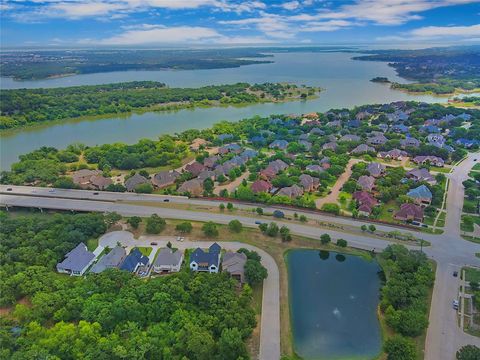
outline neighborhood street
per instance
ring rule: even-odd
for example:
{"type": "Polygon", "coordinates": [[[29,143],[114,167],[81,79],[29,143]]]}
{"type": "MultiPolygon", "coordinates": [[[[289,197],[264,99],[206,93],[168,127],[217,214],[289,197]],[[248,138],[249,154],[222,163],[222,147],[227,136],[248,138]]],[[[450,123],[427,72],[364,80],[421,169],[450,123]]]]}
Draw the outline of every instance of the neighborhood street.
{"type": "MultiPolygon", "coordinates": [[[[467,264],[480,267],[480,259],[475,257],[475,253],[480,252],[480,245],[462,239],[459,230],[464,190],[461,182],[466,179],[469,169],[475,164],[474,159],[480,158],[480,154],[471,154],[448,175],[450,179],[446,205],[447,213],[445,231],[440,236],[401,229],[405,233],[410,232],[416,236],[430,242],[431,246],[424,248],[425,253],[437,263],[436,278],[430,316],[430,323],[427,334],[425,360],[453,359],[459,347],[466,344],[480,344],[480,340],[464,333],[458,326],[456,312],[451,308],[452,301],[458,297],[459,279],[452,276],[453,271],[467,264]]],[[[180,197],[111,193],[100,192],[96,196],[92,191],[70,190],[54,190],[6,185],[0,187],[0,205],[83,211],[117,212],[126,216],[148,216],[155,213],[162,217],[198,221],[213,221],[224,224],[234,219],[240,220],[245,226],[257,227],[254,217],[237,216],[233,213],[215,213],[169,208],[168,204],[158,207],[125,203],[125,201],[153,201],[162,202],[167,197],[170,203],[213,204],[218,205],[218,202],[180,197]]],[[[266,308],[279,307],[278,280],[270,276],[264,289],[261,343],[261,359],[279,359],[280,350],[279,337],[279,316],[271,314],[267,317],[265,312],[266,308]],[[276,282],[276,286],[271,283],[276,282]]],[[[337,228],[325,229],[296,222],[274,220],[280,225],[287,225],[293,233],[319,239],[320,233],[328,233],[334,238],[345,238],[351,246],[368,250],[385,248],[391,242],[378,238],[370,237],[366,234],[343,232],[337,228]]],[[[297,210],[298,215],[304,214],[310,219],[358,227],[365,223],[354,219],[307,213],[297,210]]],[[[376,229],[384,231],[398,230],[398,228],[379,224],[376,229]]],[[[252,205],[235,204],[236,207],[243,207],[251,209],[252,205]]],[[[262,253],[262,258],[274,260],[262,253]]],[[[269,211],[275,208],[263,207],[269,211]]],[[[293,211],[284,211],[291,215],[293,211]]]]}
{"type": "MultiPolygon", "coordinates": [[[[260,359],[272,360],[276,360],[280,359],[280,309],[279,298],[280,294],[279,285],[279,270],[275,261],[268,253],[263,250],[251,245],[237,242],[228,242],[216,241],[224,249],[234,251],[244,248],[255,251],[262,257],[261,262],[268,272],[268,277],[264,280],[263,287],[262,310],[260,341],[260,359]]],[[[99,240],[99,247],[103,248],[107,246],[111,248],[115,247],[119,241],[121,245],[131,248],[136,247],[153,247],[152,255],[161,248],[166,246],[169,241],[173,244],[175,248],[182,250],[200,247],[201,248],[207,248],[215,241],[176,241],[174,237],[147,235],[149,236],[142,236],[138,239],[134,239],[130,232],[122,231],[115,231],[103,235],[99,240]],[[151,246],[152,241],[159,245],[151,246]]],[[[151,258],[150,263],[153,262],[151,258]]]]}

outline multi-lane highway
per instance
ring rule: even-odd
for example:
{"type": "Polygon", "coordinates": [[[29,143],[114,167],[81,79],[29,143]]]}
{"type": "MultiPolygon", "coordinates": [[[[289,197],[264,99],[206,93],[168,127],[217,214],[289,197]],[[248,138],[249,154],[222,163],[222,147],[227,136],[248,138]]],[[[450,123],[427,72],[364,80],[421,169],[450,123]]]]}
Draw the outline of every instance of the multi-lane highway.
{"type": "MultiPolygon", "coordinates": [[[[446,201],[447,209],[445,231],[441,236],[403,230],[401,232],[412,232],[417,237],[429,241],[432,245],[423,249],[429,257],[437,262],[436,278],[430,316],[430,323],[427,334],[425,360],[453,359],[458,348],[466,344],[480,344],[480,340],[465,333],[458,326],[456,313],[451,306],[452,300],[458,297],[459,279],[452,276],[454,271],[465,265],[480,266],[480,260],[474,254],[480,251],[480,245],[461,239],[459,230],[464,190],[461,182],[466,179],[469,170],[475,163],[474,159],[480,158],[479,154],[470,154],[464,161],[454,168],[447,176],[451,179],[446,201]]],[[[117,212],[127,216],[148,216],[154,213],[166,218],[183,219],[198,221],[213,221],[224,224],[233,219],[239,219],[245,226],[256,227],[255,218],[225,213],[211,213],[199,210],[182,210],[169,205],[174,204],[218,205],[218,203],[206,200],[179,197],[99,192],[76,190],[66,190],[11,186],[0,186],[0,205],[83,211],[117,212]],[[144,202],[162,202],[162,206],[151,206],[143,205],[144,202]]],[[[351,246],[369,250],[385,248],[390,242],[377,238],[373,238],[360,233],[343,232],[337,228],[329,230],[295,222],[277,221],[279,224],[288,226],[293,233],[318,239],[320,233],[329,233],[333,238],[345,238],[351,246]]],[[[337,224],[359,227],[363,222],[354,219],[346,218],[334,218],[320,214],[305,213],[306,217],[329,223],[333,220],[337,224]]],[[[377,229],[384,231],[399,230],[387,225],[378,225],[377,229]]],[[[252,205],[237,204],[236,206],[250,209],[252,205]]],[[[274,359],[266,355],[264,350],[262,359],[274,359]]],[[[262,317],[262,322],[271,320],[262,317]]],[[[297,210],[297,214],[302,214],[302,210],[297,210]]],[[[284,211],[288,214],[294,211],[284,211]]],[[[269,207],[266,211],[273,211],[269,207]]]]}

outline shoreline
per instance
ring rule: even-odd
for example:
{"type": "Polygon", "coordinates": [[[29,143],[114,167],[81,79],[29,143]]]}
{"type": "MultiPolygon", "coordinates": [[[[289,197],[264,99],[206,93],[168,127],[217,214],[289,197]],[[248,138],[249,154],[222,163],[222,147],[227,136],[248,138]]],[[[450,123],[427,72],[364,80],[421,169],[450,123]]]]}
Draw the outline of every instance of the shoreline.
{"type": "Polygon", "coordinates": [[[139,115],[150,112],[179,112],[177,111],[199,108],[222,108],[235,107],[239,108],[252,106],[262,104],[276,104],[300,101],[307,101],[317,99],[326,89],[319,87],[314,87],[315,94],[307,97],[303,99],[298,97],[289,97],[282,100],[268,99],[260,99],[256,102],[228,103],[215,102],[205,103],[200,102],[157,104],[132,110],[125,112],[91,115],[85,115],[77,117],[38,122],[10,128],[0,129],[0,136],[12,136],[19,132],[32,129],[52,126],[66,123],[70,123],[84,121],[93,121],[118,117],[128,118],[133,115],[139,115]]]}

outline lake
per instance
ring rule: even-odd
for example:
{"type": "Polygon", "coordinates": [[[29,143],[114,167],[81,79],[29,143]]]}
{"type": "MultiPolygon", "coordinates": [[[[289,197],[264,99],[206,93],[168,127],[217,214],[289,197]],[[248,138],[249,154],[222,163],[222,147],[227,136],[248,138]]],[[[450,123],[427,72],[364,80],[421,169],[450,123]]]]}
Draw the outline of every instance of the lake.
{"type": "Polygon", "coordinates": [[[381,351],[381,336],[380,327],[376,312],[379,300],[380,282],[378,274],[380,268],[375,261],[370,262],[358,256],[344,255],[332,252],[322,252],[329,255],[322,259],[318,250],[309,250],[300,249],[290,251],[287,256],[289,283],[289,294],[291,322],[295,352],[302,358],[306,360],[321,359],[374,359],[381,351]]]}
{"type": "Polygon", "coordinates": [[[154,80],[164,82],[173,87],[194,87],[207,85],[242,82],[256,83],[271,82],[289,82],[321,87],[325,89],[318,98],[310,101],[273,104],[259,104],[247,107],[203,108],[173,112],[151,112],[121,116],[116,116],[99,120],[75,120],[43,125],[4,133],[0,140],[0,169],[5,170],[23,154],[43,146],[62,148],[73,142],[80,142],[89,145],[117,142],[133,143],[142,138],[156,139],[160,134],[179,132],[191,128],[206,128],[221,120],[230,120],[235,121],[257,115],[264,116],[272,114],[306,113],[316,111],[325,111],[331,108],[346,107],[372,103],[385,103],[402,100],[415,100],[429,102],[445,102],[448,98],[440,98],[427,95],[412,95],[390,89],[388,85],[369,82],[374,76],[384,76],[394,81],[402,82],[393,69],[383,62],[358,61],[350,59],[357,54],[345,53],[309,53],[275,53],[273,59],[275,63],[244,66],[239,68],[183,71],[131,71],[83,75],[38,81],[19,82],[4,78],[0,79],[2,88],[70,86],[139,80],[154,80]]]}

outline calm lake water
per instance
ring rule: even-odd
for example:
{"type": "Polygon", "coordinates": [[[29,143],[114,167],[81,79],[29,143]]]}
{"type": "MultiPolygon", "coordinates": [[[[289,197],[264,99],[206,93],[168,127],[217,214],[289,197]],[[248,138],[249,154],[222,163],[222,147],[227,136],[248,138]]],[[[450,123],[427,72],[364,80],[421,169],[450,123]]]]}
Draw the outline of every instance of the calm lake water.
{"type": "Polygon", "coordinates": [[[289,291],[291,318],[295,352],[305,360],[320,359],[372,359],[379,354],[381,347],[381,334],[376,312],[379,299],[380,280],[377,274],[380,268],[376,262],[369,262],[359,257],[330,252],[328,258],[321,258],[318,250],[298,250],[289,251],[287,257],[289,280],[289,291]]]}
{"type": "Polygon", "coordinates": [[[351,59],[356,54],[340,53],[278,53],[272,58],[275,62],[271,64],[250,65],[231,69],[198,70],[186,71],[135,71],[80,75],[69,77],[39,81],[17,82],[10,79],[1,78],[1,88],[46,87],[84,85],[139,80],[154,80],[164,82],[173,87],[194,87],[206,85],[242,82],[256,83],[269,82],[288,82],[318,86],[326,89],[317,99],[305,102],[293,102],[278,104],[262,104],[240,108],[236,107],[184,110],[173,112],[150,112],[98,120],[70,121],[41,126],[3,134],[0,140],[0,169],[5,170],[23,154],[43,146],[51,146],[62,148],[73,142],[79,142],[89,145],[117,142],[133,143],[142,138],[157,138],[160,134],[179,132],[191,128],[205,128],[221,120],[230,120],[234,121],[258,115],[265,116],[272,114],[295,113],[305,113],[315,111],[325,111],[331,108],[348,107],[371,103],[384,103],[401,100],[415,100],[429,102],[447,101],[447,98],[440,98],[429,96],[417,96],[391,90],[387,85],[369,82],[374,76],[385,76],[394,81],[404,81],[396,76],[394,70],[385,63],[379,62],[355,61],[351,59]]]}

